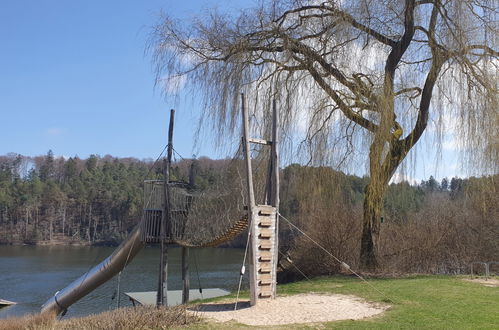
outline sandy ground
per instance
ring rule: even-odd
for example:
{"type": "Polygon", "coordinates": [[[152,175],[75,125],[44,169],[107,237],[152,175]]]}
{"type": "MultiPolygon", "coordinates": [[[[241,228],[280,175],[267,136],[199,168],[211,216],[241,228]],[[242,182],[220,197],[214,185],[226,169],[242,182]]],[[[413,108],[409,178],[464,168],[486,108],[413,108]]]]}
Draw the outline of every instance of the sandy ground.
{"type": "Polygon", "coordinates": [[[495,279],[491,278],[487,279],[488,280],[481,278],[477,278],[475,279],[464,279],[467,281],[481,284],[485,286],[492,287],[499,287],[499,279],[495,279]]]}
{"type": "Polygon", "coordinates": [[[389,306],[379,304],[369,303],[359,298],[354,296],[335,294],[331,295],[311,294],[301,294],[290,296],[280,296],[273,300],[263,301],[259,302],[256,306],[251,307],[248,301],[238,302],[238,311],[234,311],[234,301],[225,301],[198,305],[196,309],[199,316],[222,322],[234,320],[239,323],[258,326],[267,325],[280,325],[298,323],[309,323],[353,319],[360,319],[373,316],[381,313],[386,310],[389,306]]]}

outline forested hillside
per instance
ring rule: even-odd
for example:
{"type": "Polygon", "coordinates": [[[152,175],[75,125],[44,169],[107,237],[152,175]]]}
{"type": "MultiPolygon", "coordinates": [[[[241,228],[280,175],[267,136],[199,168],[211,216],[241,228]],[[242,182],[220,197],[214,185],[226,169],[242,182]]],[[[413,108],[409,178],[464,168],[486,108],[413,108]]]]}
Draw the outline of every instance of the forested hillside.
{"type": "Polygon", "coordinates": [[[55,159],[51,151],[44,157],[7,156],[0,158],[0,241],[4,243],[15,242],[31,243],[65,237],[69,241],[78,242],[82,241],[89,242],[119,240],[140,214],[142,192],[140,184],[148,169],[148,163],[132,159],[117,159],[110,157],[99,158],[94,155],[85,160],[75,157],[66,160],[62,158],[55,159]]]}
{"type": "MultiPolygon", "coordinates": [[[[46,156],[29,157],[13,154],[0,157],[0,244],[118,244],[140,219],[143,200],[142,184],[145,179],[161,179],[161,167],[152,160],[91,156],[87,159],[71,158],[57,158],[49,151],[46,156]]],[[[469,260],[499,258],[499,195],[499,176],[467,179],[453,178],[438,182],[432,177],[416,186],[404,182],[390,185],[385,200],[384,212],[378,237],[380,244],[379,254],[385,269],[394,268],[403,271],[437,272],[463,269],[469,260]]],[[[340,258],[354,264],[360,240],[363,194],[369,178],[346,175],[326,167],[307,167],[294,164],[281,170],[281,213],[306,230],[340,258]]],[[[285,221],[281,221],[281,250],[312,275],[339,271],[338,265],[288,226],[285,221]]],[[[182,160],[173,164],[172,174],[174,180],[189,181],[189,169],[193,168],[191,181],[201,190],[217,183],[222,176],[227,160],[214,160],[203,158],[195,160],[182,160]]],[[[244,246],[245,238],[238,238],[230,246],[244,246]]]]}
{"type": "MultiPolygon", "coordinates": [[[[499,260],[499,175],[487,177],[463,179],[459,178],[445,179],[438,183],[432,176],[415,187],[405,182],[390,185],[386,194],[379,232],[376,237],[379,244],[377,252],[380,262],[380,271],[400,273],[414,272],[421,273],[460,273],[469,271],[469,262],[499,260]]],[[[363,192],[369,179],[345,175],[327,168],[310,168],[293,165],[282,170],[281,212],[337,257],[356,269],[362,226],[363,192]]],[[[298,267],[308,275],[330,274],[342,271],[338,262],[292,228],[281,219],[281,249],[290,256],[293,264],[282,258],[283,266],[300,279],[304,276],[293,266],[298,267]]]]}

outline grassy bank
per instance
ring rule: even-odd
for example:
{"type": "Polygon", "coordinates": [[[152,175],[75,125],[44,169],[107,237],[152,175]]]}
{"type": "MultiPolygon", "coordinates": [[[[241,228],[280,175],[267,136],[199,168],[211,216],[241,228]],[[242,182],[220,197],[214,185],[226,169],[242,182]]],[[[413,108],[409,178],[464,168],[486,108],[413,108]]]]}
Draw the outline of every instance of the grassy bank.
{"type": "MultiPolygon", "coordinates": [[[[467,282],[465,277],[437,276],[413,276],[409,277],[390,279],[373,279],[369,282],[386,296],[382,295],[365,283],[355,278],[345,277],[334,277],[322,278],[279,286],[278,291],[280,295],[290,295],[309,292],[346,294],[359,296],[369,301],[388,303],[391,307],[382,315],[365,320],[332,322],[320,324],[320,328],[358,329],[499,329],[499,287],[487,287],[480,284],[467,282]]],[[[231,322],[221,324],[208,321],[199,321],[193,316],[187,318],[183,308],[166,309],[146,308],[127,308],[87,317],[58,321],[42,318],[30,317],[0,322],[0,329],[158,329],[181,326],[191,329],[222,329],[247,328],[249,327],[231,322]]],[[[273,327],[284,329],[293,328],[298,329],[307,328],[306,324],[291,326],[273,327]]]]}
{"type": "MultiPolygon", "coordinates": [[[[350,321],[342,321],[323,323],[320,327],[340,329],[499,329],[499,287],[487,287],[480,284],[465,281],[466,277],[440,276],[413,276],[393,279],[373,279],[368,281],[390,299],[391,308],[380,316],[364,320],[350,321]]],[[[295,294],[311,292],[348,294],[362,297],[369,301],[386,303],[387,299],[364,282],[355,278],[341,277],[329,277],[279,286],[278,294],[295,294]]],[[[218,324],[204,322],[191,325],[192,329],[231,329],[239,327],[248,327],[234,323],[218,324]]],[[[294,328],[299,329],[307,328],[303,325],[274,327],[282,329],[294,328]]]]}

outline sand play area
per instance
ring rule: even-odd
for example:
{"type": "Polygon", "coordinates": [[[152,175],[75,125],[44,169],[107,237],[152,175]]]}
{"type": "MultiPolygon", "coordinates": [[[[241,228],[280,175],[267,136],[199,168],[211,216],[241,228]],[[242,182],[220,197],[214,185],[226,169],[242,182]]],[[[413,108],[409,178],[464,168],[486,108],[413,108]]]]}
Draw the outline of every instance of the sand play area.
{"type": "Polygon", "coordinates": [[[370,303],[360,298],[348,295],[332,294],[314,294],[310,293],[290,296],[280,296],[273,300],[263,301],[259,302],[256,306],[250,307],[249,301],[240,301],[238,304],[238,310],[234,312],[234,301],[225,300],[220,302],[197,305],[196,309],[199,316],[220,322],[233,321],[244,324],[257,326],[270,325],[280,325],[298,323],[310,323],[343,320],[360,319],[374,316],[379,314],[386,310],[389,306],[380,304],[370,303]]]}
{"type": "Polygon", "coordinates": [[[484,285],[484,286],[493,287],[499,287],[499,279],[493,278],[485,279],[481,278],[478,278],[474,279],[466,279],[466,281],[472,282],[484,285]]]}

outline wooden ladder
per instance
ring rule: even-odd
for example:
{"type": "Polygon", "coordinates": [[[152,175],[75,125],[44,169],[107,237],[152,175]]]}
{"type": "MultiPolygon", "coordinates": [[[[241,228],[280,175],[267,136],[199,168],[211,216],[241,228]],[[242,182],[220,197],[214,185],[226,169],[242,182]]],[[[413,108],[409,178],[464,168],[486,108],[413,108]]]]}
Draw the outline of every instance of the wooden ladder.
{"type": "Polygon", "coordinates": [[[254,234],[253,241],[256,248],[252,255],[254,256],[252,268],[256,285],[254,295],[256,299],[275,298],[275,270],[274,266],[276,251],[275,240],[276,218],[276,208],[268,205],[257,205],[255,208],[255,213],[253,217],[252,232],[254,234]]]}

